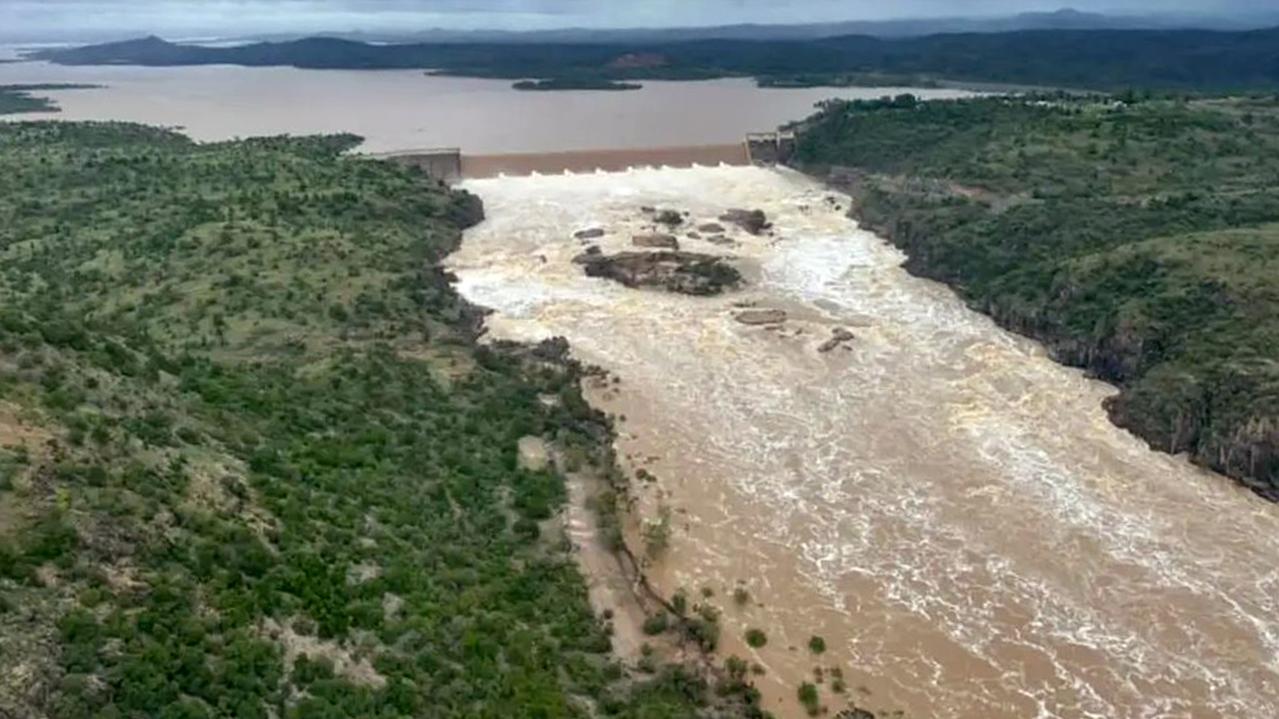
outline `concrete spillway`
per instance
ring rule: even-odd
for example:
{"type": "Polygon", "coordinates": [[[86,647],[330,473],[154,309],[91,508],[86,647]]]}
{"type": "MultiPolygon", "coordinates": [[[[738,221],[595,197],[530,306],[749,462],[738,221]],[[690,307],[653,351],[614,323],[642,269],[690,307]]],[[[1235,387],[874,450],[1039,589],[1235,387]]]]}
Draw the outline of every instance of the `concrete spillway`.
{"type": "Polygon", "coordinates": [[[708,145],[582,150],[532,153],[468,154],[457,148],[413,150],[377,155],[383,158],[418,167],[433,177],[449,182],[467,179],[481,179],[508,176],[546,175],[566,173],[617,172],[636,167],[677,168],[728,166],[771,165],[786,162],[794,148],[794,135],[787,133],[753,133],[740,143],[708,145]]]}

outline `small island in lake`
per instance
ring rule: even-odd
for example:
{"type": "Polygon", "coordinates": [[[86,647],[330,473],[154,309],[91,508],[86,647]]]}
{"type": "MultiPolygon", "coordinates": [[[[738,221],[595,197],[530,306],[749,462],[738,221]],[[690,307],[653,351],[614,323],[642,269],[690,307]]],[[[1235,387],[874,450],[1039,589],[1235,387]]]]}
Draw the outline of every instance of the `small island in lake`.
{"type": "Polygon", "coordinates": [[[514,89],[524,91],[557,91],[580,90],[609,91],[623,91],[638,90],[642,88],[642,84],[616,81],[604,78],[592,77],[585,78],[577,77],[554,78],[533,80],[523,80],[513,84],[514,89]]]}

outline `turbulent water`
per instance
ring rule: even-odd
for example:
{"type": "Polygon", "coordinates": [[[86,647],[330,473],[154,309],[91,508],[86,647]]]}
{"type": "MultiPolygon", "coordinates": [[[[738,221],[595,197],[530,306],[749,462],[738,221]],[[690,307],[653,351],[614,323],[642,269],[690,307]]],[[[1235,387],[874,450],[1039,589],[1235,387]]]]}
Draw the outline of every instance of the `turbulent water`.
{"type": "MultiPolygon", "coordinates": [[[[746,132],[768,130],[811,113],[814,103],[830,97],[867,98],[907,91],[900,88],[857,88],[761,89],[748,79],[683,82],[645,81],[643,90],[623,92],[522,92],[511,89],[511,81],[428,76],[419,70],[368,71],[226,66],[166,67],[103,66],[71,67],[38,62],[0,63],[0,84],[71,83],[101,85],[98,89],[63,90],[41,93],[55,98],[63,112],[13,116],[7,119],[122,120],[178,127],[197,140],[213,141],[270,134],[356,133],[366,138],[363,151],[382,152],[435,147],[460,147],[468,153],[542,152],[577,149],[626,148],[740,142],[746,132]]],[[[943,98],[971,95],[958,90],[912,89],[920,97],[943,98]]]]}
{"type": "Polygon", "coordinates": [[[848,203],[801,176],[776,170],[721,167],[485,180],[468,183],[486,202],[489,220],[471,231],[451,262],[467,298],[497,310],[488,323],[493,336],[521,339],[565,335],[577,356],[620,375],[616,389],[594,392],[593,402],[621,417],[619,452],[658,480],[637,483],[641,512],[652,518],[667,506],[675,519],[672,546],[651,572],[662,591],[710,589],[724,611],[724,651],[757,660],[768,672],[758,680],[770,711],[799,717],[795,686],[826,667],[821,698],[834,711],[850,704],[920,717],[1279,717],[1279,506],[1264,503],[1224,478],[1149,449],[1108,422],[1101,405],[1112,389],[1052,362],[1037,344],[1001,330],[962,304],[947,288],[906,274],[901,253],[843,216],[848,203]],[[611,233],[599,242],[606,251],[623,248],[645,225],[642,205],[689,210],[694,222],[710,221],[728,207],[762,208],[776,224],[774,237],[730,233],[740,244],[732,249],[684,238],[685,249],[735,254],[751,280],[743,291],[709,299],[633,290],[585,276],[570,261],[583,248],[572,232],[597,225],[611,233]],[[741,303],[786,309],[792,318],[779,330],[735,322],[741,303]],[[829,353],[816,351],[838,326],[856,338],[829,353]],[[766,630],[768,645],[754,651],[740,639],[748,626],[766,630]],[[832,693],[829,667],[841,668],[849,693],[832,693]],[[806,647],[812,634],[826,639],[827,652],[815,657],[806,647]],[[739,583],[750,591],[749,605],[739,608],[730,596],[739,583]]]}

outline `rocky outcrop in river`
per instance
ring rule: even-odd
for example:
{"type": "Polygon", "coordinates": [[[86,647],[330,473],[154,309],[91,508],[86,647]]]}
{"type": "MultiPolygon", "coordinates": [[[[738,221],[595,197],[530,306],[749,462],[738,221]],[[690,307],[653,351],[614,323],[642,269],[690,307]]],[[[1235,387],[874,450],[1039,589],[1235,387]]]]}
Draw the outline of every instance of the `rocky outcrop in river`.
{"type": "Polygon", "coordinates": [[[757,235],[771,227],[766,215],[763,211],[759,210],[730,209],[719,217],[720,221],[737,225],[752,235],[757,235]]]}
{"type": "Polygon", "coordinates": [[[594,247],[574,259],[588,276],[608,278],[631,288],[656,288],[689,295],[707,296],[719,294],[740,284],[742,278],[739,272],[722,257],[698,253],[676,251],[628,252],[606,255],[594,247]]]}
{"type": "Polygon", "coordinates": [[[649,234],[637,235],[632,238],[632,244],[637,247],[675,250],[679,250],[679,244],[677,239],[674,235],[659,233],[649,234]]]}

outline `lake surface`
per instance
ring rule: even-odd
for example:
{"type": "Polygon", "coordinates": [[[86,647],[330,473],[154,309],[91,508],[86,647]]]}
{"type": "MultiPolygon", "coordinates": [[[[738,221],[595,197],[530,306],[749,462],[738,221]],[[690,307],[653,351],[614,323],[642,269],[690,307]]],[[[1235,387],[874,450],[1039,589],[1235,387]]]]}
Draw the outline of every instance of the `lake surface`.
{"type": "MultiPolygon", "coordinates": [[[[103,89],[49,92],[63,110],[56,114],[12,116],[5,119],[125,120],[181,128],[197,140],[219,140],[260,135],[352,132],[367,138],[363,151],[378,152],[439,147],[459,147],[469,154],[702,145],[737,142],[748,132],[767,131],[811,114],[815,103],[832,97],[870,98],[907,91],[899,88],[799,89],[760,89],[747,79],[688,82],[645,82],[643,90],[624,92],[522,92],[511,89],[511,81],[428,76],[420,71],[354,71],[218,66],[159,68],[131,67],[66,67],[42,63],[0,64],[0,84],[35,83],[79,83],[103,85],[103,89]]],[[[946,98],[971,94],[956,90],[911,90],[920,96],[946,98]]]]}
{"type": "Polygon", "coordinates": [[[1108,421],[1101,404],[1115,389],[1053,362],[1038,343],[999,329],[941,285],[908,275],[900,252],[846,217],[849,200],[796,173],[747,166],[472,180],[464,185],[484,198],[489,219],[471,230],[449,262],[467,299],[497,310],[486,320],[492,337],[526,340],[565,336],[577,357],[620,376],[621,383],[591,390],[591,401],[619,418],[619,457],[657,479],[635,482],[639,513],[650,520],[669,510],[674,530],[670,548],[648,571],[663,594],[683,588],[698,602],[704,587],[723,611],[723,650],[767,667],[757,680],[771,711],[786,719],[803,717],[795,688],[822,667],[821,697],[833,714],[849,704],[929,719],[1138,718],[1240,719],[1279,717],[1279,507],[1181,458],[1158,453],[1108,421]],[[689,211],[689,225],[712,221],[727,208],[761,208],[776,225],[772,237],[729,231],[735,247],[681,236],[684,249],[735,256],[750,280],[743,290],[712,299],[636,290],[585,276],[571,258],[584,250],[573,231],[596,226],[609,232],[597,242],[607,253],[630,248],[632,235],[652,231],[642,205],[689,211]],[[742,304],[787,310],[791,319],[776,328],[743,325],[734,319],[742,304]],[[741,639],[750,626],[766,631],[768,645],[754,650],[741,639]],[[855,338],[825,353],[819,350],[839,327],[855,338]],[[824,637],[828,649],[818,657],[806,648],[812,635],[824,637]],[[831,692],[833,667],[843,673],[848,693],[831,692]],[[744,607],[731,598],[739,585],[750,593],[744,607]]]}

